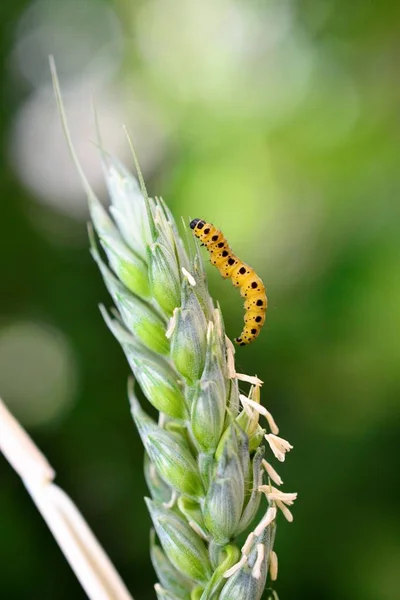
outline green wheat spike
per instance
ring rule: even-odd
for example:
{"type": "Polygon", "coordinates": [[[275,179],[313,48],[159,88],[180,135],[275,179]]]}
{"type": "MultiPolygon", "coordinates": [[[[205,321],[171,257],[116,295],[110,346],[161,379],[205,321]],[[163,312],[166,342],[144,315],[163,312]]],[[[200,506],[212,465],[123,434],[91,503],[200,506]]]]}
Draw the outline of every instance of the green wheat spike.
{"type": "MultiPolygon", "coordinates": [[[[93,227],[104,248],[108,265],[101,258],[95,244],[94,233],[90,232],[92,252],[118,310],[114,319],[105,309],[101,309],[107,325],[123,348],[134,377],[148,401],[160,411],[158,420],[152,420],[136,398],[131,380],[129,391],[132,415],[146,451],[145,471],[151,497],[145,500],[156,529],[152,536],[152,561],[160,581],[154,588],[158,598],[177,600],[261,600],[267,581],[276,578],[277,564],[273,549],[278,508],[290,522],[292,518],[289,508],[297,495],[282,492],[271,484],[280,485],[281,480],[269,461],[275,457],[282,461],[292,446],[277,435],[277,428],[269,412],[260,405],[260,380],[236,373],[233,346],[225,334],[221,312],[209,294],[197,243],[189,257],[168,207],[163,201],[149,198],[137,157],[127,133],[140,184],[139,188],[134,177],[124,168],[121,180],[107,181],[109,189],[112,184],[111,214],[118,212],[118,220],[113,219],[98,202],[82,170],[72,146],[53,58],[50,63],[56,97],[67,141],[91,206],[93,227]],[[133,213],[145,226],[136,228],[141,239],[127,239],[127,232],[135,230],[130,221],[133,213]],[[249,534],[242,548],[237,546],[237,537],[245,528],[249,534]],[[118,197],[128,189],[132,191],[128,201],[133,211],[118,197]],[[241,386],[252,383],[247,396],[238,393],[238,380],[241,386]],[[261,520],[257,519],[258,509],[263,500],[265,505],[261,520]],[[145,247],[146,252],[139,256],[131,249],[145,247]],[[259,424],[260,415],[266,417],[265,430],[259,424]],[[263,484],[265,469],[270,478],[263,484]]],[[[106,181],[112,171],[121,173],[121,166],[113,156],[107,155],[106,181]]]]}

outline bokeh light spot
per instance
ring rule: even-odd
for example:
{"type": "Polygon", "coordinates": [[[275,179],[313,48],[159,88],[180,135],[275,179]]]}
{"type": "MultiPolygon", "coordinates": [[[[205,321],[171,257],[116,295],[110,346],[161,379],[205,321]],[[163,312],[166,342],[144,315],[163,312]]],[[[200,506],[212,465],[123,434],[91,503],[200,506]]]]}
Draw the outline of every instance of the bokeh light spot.
{"type": "Polygon", "coordinates": [[[30,83],[34,88],[41,87],[48,79],[48,57],[50,53],[55,56],[60,73],[64,79],[68,77],[85,77],[86,73],[82,68],[89,67],[91,72],[95,71],[102,80],[109,79],[119,66],[122,54],[122,35],[120,23],[111,8],[106,3],[90,0],[83,2],[76,0],[51,0],[38,0],[28,6],[21,16],[16,31],[14,46],[11,55],[11,66],[16,73],[30,83]]]}
{"type": "Polygon", "coordinates": [[[136,29],[138,48],[149,72],[154,78],[174,99],[184,103],[192,102],[205,104],[214,111],[223,105],[228,115],[239,111],[246,114],[270,114],[271,124],[277,116],[296,105],[303,95],[309,72],[312,55],[304,36],[298,35],[294,29],[291,3],[272,0],[264,5],[227,0],[217,3],[207,0],[203,2],[181,2],[153,0],[144,4],[136,19],[136,29]]]}
{"type": "Polygon", "coordinates": [[[31,426],[48,424],[58,420],[70,409],[73,403],[77,386],[78,377],[76,361],[69,343],[61,332],[44,325],[28,321],[19,321],[0,329],[0,393],[13,413],[24,425],[31,426]]]}
{"type": "MultiPolygon", "coordinates": [[[[55,210],[76,218],[87,219],[88,214],[87,201],[75,167],[70,156],[52,91],[48,88],[34,92],[17,113],[10,137],[10,152],[15,169],[23,182],[33,193],[38,201],[49,205],[55,210]]],[[[90,103],[91,91],[90,82],[87,85],[64,87],[64,98],[75,147],[86,175],[97,193],[104,189],[104,181],[98,149],[89,141],[95,139],[92,108],[90,103]]],[[[107,97],[96,97],[97,107],[101,116],[102,131],[107,141],[107,146],[111,152],[119,152],[125,143],[125,138],[117,116],[121,108],[116,96],[107,97]]]]}

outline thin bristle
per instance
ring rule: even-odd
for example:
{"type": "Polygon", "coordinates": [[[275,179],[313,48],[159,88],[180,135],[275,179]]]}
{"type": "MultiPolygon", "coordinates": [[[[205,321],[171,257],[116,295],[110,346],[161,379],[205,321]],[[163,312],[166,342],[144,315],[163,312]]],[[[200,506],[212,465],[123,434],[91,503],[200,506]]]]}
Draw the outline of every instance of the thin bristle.
{"type": "Polygon", "coordinates": [[[123,129],[127,138],[128,142],[132,155],[140,186],[142,193],[145,199],[149,198],[147,190],[140,165],[138,159],[131,137],[125,125],[123,125],[123,129]]]}
{"type": "Polygon", "coordinates": [[[62,125],[67,142],[70,153],[86,193],[89,198],[94,198],[96,197],[84,173],[74,148],[68,125],[64,104],[62,98],[59,80],[58,77],[54,58],[51,54],[49,57],[49,62],[53,86],[57,105],[61,120],[62,125]]]}
{"type": "Polygon", "coordinates": [[[155,241],[157,237],[157,232],[153,216],[150,205],[149,198],[143,176],[137,156],[136,152],[133,145],[132,140],[126,126],[123,124],[123,129],[125,133],[132,155],[134,163],[138,178],[141,191],[144,199],[149,222],[150,229],[152,236],[153,240],[155,241]]]}

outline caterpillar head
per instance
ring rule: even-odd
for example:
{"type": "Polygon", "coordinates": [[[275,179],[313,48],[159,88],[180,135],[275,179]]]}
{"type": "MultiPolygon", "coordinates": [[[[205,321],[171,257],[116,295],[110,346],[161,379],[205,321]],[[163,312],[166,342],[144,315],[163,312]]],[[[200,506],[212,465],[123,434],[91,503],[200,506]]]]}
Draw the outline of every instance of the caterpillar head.
{"type": "Polygon", "coordinates": [[[199,229],[200,229],[204,226],[205,222],[202,220],[198,218],[196,218],[192,220],[189,225],[191,229],[195,229],[196,227],[199,229]]]}

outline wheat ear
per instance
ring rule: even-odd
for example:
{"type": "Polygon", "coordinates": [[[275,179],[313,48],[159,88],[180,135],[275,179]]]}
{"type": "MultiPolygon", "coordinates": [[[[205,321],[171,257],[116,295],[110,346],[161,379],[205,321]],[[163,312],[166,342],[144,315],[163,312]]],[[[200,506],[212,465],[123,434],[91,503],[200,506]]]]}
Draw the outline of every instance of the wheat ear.
{"type": "MultiPolygon", "coordinates": [[[[159,412],[158,422],[149,417],[135,396],[133,380],[129,382],[129,396],[133,418],[145,448],[145,475],[151,496],[146,502],[155,530],[151,537],[151,558],[159,581],[155,586],[157,597],[162,600],[260,600],[269,576],[272,581],[277,577],[277,558],[273,549],[278,508],[290,522],[293,516],[289,509],[297,494],[280,492],[281,478],[265,457],[264,439],[268,442],[267,448],[281,462],[292,447],[287,441],[277,436],[278,428],[270,413],[260,403],[261,381],[256,377],[238,374],[235,369],[233,345],[225,333],[221,311],[210,296],[197,241],[192,241],[188,254],[169,208],[161,198],[149,198],[134,154],[140,182],[115,158],[99,148],[111,204],[108,212],[100,204],[82,172],[70,143],[71,150],[88,196],[92,223],[104,254],[99,251],[93,229],[89,228],[91,251],[116,307],[111,314],[101,307],[105,322],[123,348],[134,377],[146,398],[159,412]],[[244,544],[240,549],[235,542],[239,533],[252,528],[244,544]],[[260,521],[256,519],[262,498],[267,498],[266,509],[260,521]],[[240,393],[239,381],[250,385],[247,395],[240,393]],[[264,417],[265,428],[258,422],[264,417]]],[[[53,68],[56,95],[68,140],[69,135],[57,79],[53,68]]]]}

